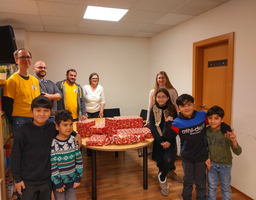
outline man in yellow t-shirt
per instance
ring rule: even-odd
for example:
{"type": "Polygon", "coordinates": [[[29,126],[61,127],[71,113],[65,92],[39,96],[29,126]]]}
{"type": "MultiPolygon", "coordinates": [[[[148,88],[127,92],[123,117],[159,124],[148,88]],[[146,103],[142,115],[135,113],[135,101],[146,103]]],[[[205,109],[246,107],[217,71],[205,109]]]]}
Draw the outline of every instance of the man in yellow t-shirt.
{"type": "Polygon", "coordinates": [[[14,73],[11,77],[8,78],[4,87],[4,94],[3,92],[4,100],[4,109],[7,116],[9,120],[12,124],[12,131],[13,135],[14,135],[18,127],[27,121],[32,119],[31,111],[31,103],[34,98],[40,95],[40,91],[39,84],[38,80],[32,75],[28,74],[28,70],[31,65],[32,54],[27,50],[22,48],[15,51],[14,54],[15,61],[18,65],[18,71],[14,73]]]}
{"type": "Polygon", "coordinates": [[[60,99],[57,103],[57,109],[60,110],[69,110],[71,113],[74,120],[74,121],[78,121],[79,119],[84,120],[86,119],[85,102],[84,96],[83,95],[83,91],[81,86],[75,82],[77,73],[75,69],[68,69],[66,75],[66,80],[60,81],[56,83],[56,85],[61,92],[62,94],[62,99],[60,99]]]}

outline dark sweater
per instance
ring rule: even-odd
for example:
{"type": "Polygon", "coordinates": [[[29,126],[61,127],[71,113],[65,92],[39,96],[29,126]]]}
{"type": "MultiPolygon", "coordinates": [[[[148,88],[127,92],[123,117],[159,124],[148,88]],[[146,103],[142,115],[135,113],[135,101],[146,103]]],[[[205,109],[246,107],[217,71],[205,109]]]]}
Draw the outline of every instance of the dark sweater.
{"type": "Polygon", "coordinates": [[[12,147],[10,159],[10,166],[12,175],[16,183],[22,182],[23,180],[25,184],[32,185],[37,185],[45,183],[50,180],[51,172],[50,156],[51,150],[51,143],[54,137],[57,133],[55,127],[55,123],[47,121],[42,127],[37,126],[32,123],[34,122],[28,122],[24,123],[21,127],[19,127],[15,134],[12,147]]]}
{"type": "Polygon", "coordinates": [[[181,140],[181,158],[189,162],[205,162],[208,157],[207,147],[206,136],[206,113],[203,111],[194,111],[191,117],[189,118],[186,117],[180,113],[179,114],[177,118],[173,120],[172,127],[171,136],[169,137],[175,137],[178,133],[181,140]]]}

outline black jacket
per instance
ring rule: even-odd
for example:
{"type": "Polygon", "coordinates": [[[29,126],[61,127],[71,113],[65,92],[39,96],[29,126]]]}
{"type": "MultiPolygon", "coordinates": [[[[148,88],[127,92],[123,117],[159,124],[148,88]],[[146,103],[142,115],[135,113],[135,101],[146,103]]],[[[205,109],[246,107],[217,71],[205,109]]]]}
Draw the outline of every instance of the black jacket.
{"type": "Polygon", "coordinates": [[[16,131],[13,142],[10,159],[10,166],[12,175],[16,183],[22,182],[23,180],[25,184],[32,185],[43,184],[50,180],[51,172],[50,156],[51,148],[51,144],[54,137],[57,133],[54,122],[47,122],[41,127],[35,125],[30,121],[25,123],[20,127],[16,131]]]}

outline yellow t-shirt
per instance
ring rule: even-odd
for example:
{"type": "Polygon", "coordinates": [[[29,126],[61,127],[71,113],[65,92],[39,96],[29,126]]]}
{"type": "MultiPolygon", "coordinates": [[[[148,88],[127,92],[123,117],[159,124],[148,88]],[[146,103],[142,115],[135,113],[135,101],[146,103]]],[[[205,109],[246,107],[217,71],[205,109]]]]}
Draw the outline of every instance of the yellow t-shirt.
{"type": "Polygon", "coordinates": [[[3,96],[9,97],[13,99],[14,100],[13,105],[13,109],[12,116],[31,117],[32,117],[30,110],[31,110],[31,106],[32,100],[36,97],[40,95],[40,89],[38,79],[30,75],[28,81],[23,78],[16,72],[9,78],[8,78],[4,87],[4,91],[3,96]]]}
{"type": "Polygon", "coordinates": [[[68,85],[65,81],[64,86],[65,84],[65,108],[71,112],[73,119],[77,119],[79,116],[78,111],[77,98],[78,90],[77,92],[77,87],[74,83],[73,86],[68,85]]]}

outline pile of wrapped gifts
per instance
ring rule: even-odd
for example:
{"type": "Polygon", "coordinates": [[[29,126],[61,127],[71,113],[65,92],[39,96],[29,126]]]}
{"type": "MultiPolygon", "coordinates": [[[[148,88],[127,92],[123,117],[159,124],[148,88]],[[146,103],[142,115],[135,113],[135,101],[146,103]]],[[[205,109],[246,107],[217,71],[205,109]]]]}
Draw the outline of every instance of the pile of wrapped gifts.
{"type": "Polygon", "coordinates": [[[105,121],[95,125],[95,120],[88,120],[77,122],[76,127],[77,125],[77,132],[83,137],[91,137],[87,140],[86,145],[91,146],[99,146],[113,144],[132,144],[138,142],[143,141],[147,138],[151,138],[153,137],[149,128],[143,127],[143,119],[138,116],[121,116],[123,117],[106,118],[105,121]]]}

